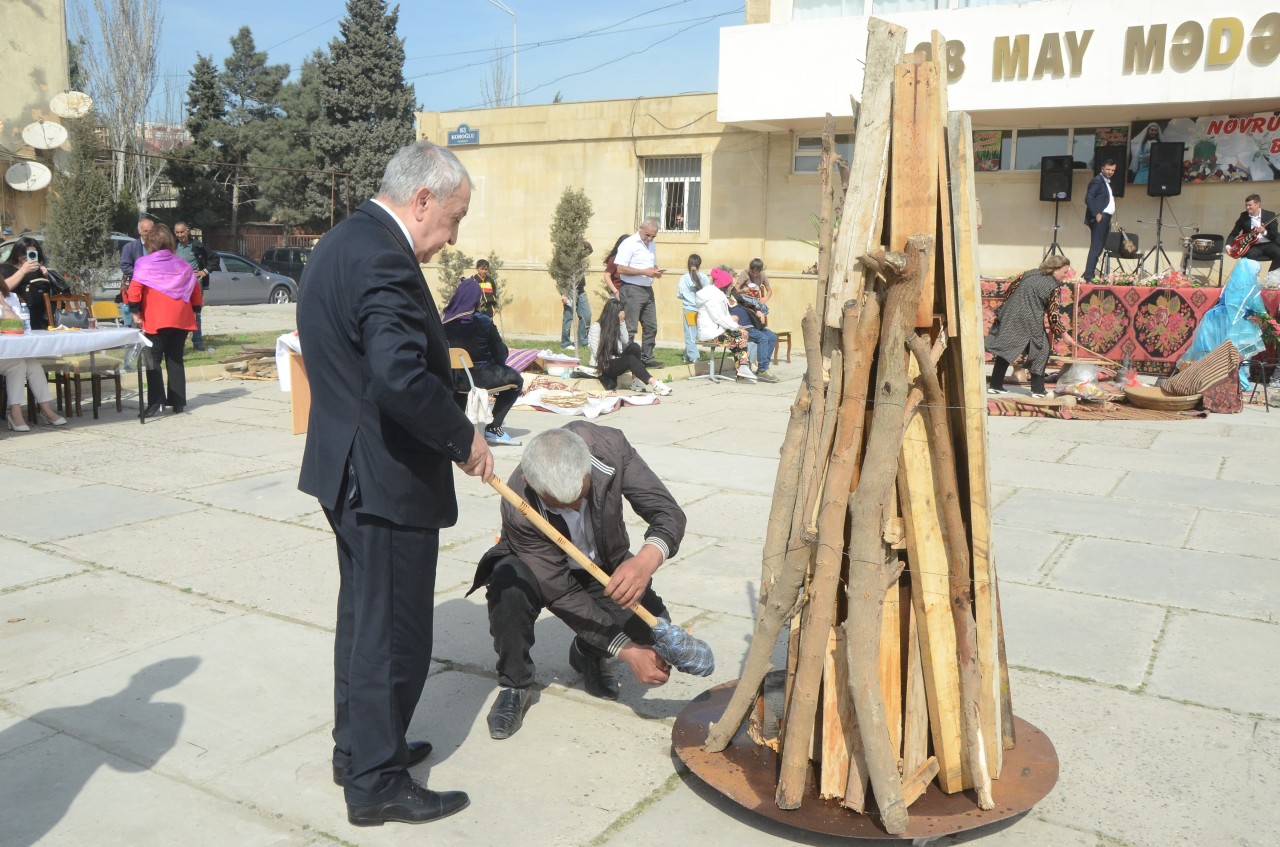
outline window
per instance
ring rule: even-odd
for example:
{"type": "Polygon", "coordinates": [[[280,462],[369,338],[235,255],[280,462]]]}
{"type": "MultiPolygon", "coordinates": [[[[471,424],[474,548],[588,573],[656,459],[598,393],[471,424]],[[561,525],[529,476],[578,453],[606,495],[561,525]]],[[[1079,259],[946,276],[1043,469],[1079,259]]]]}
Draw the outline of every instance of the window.
{"type": "Polygon", "coordinates": [[[698,231],[700,227],[701,156],[680,157],[656,157],[643,159],[642,218],[652,217],[657,218],[663,231],[698,231]]]}
{"type": "Polygon", "coordinates": [[[1046,156],[1060,156],[1070,153],[1069,131],[1064,129],[1017,130],[1014,163],[1015,170],[1039,170],[1041,166],[1041,159],[1046,156]]]}
{"type": "Polygon", "coordinates": [[[1074,168],[1083,169],[1092,167],[1097,148],[1126,143],[1126,127],[1081,127],[1077,128],[1064,128],[1001,130],[974,130],[973,135],[975,170],[980,171],[1039,170],[1043,156],[1072,155],[1074,168]]]}
{"type": "Polygon", "coordinates": [[[222,256],[221,259],[225,271],[235,273],[254,273],[255,267],[244,260],[228,256],[222,256]]]}
{"type": "MultiPolygon", "coordinates": [[[[822,146],[821,141],[821,136],[797,136],[794,152],[793,163],[793,173],[816,173],[820,172],[822,146]]],[[[837,134],[835,138],[837,153],[844,158],[847,162],[851,162],[853,149],[852,138],[850,134],[837,134]]]]}

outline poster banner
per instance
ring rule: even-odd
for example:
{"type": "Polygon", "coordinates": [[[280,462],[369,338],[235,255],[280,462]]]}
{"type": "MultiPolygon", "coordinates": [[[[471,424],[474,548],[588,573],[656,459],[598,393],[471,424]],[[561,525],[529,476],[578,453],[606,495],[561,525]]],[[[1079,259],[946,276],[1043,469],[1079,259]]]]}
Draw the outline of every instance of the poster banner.
{"type": "Polygon", "coordinates": [[[1280,177],[1280,113],[1270,112],[1243,116],[1219,115],[1158,121],[1140,121],[1131,124],[1129,136],[1129,158],[1128,183],[1147,184],[1151,145],[1155,141],[1184,143],[1183,181],[1189,183],[1275,180],[1280,177]]]}
{"type": "Polygon", "coordinates": [[[975,171],[999,171],[1001,162],[1002,130],[975,130],[972,134],[974,165],[975,171]]]}

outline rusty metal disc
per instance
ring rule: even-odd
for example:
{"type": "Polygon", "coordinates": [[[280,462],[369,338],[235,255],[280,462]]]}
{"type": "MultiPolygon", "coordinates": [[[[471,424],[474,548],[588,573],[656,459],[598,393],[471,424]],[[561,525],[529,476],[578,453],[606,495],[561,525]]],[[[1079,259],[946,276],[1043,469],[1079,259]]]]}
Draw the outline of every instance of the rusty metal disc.
{"type": "Polygon", "coordinates": [[[678,756],[699,778],[737,804],[778,822],[812,832],[857,839],[922,839],[968,831],[1023,814],[1046,796],[1056,783],[1060,767],[1053,744],[1043,732],[1020,718],[1014,717],[1017,745],[1004,753],[1001,778],[992,782],[995,808],[986,811],[979,809],[971,791],[946,795],[934,783],[909,808],[908,830],[897,836],[886,833],[877,814],[859,814],[833,801],[819,799],[811,788],[798,810],[780,810],[775,801],[779,757],[769,748],[753,744],[741,727],[723,753],[710,753],[702,749],[710,723],[720,718],[736,686],[737,680],[714,687],[695,698],[678,716],[673,731],[673,745],[678,756]]]}

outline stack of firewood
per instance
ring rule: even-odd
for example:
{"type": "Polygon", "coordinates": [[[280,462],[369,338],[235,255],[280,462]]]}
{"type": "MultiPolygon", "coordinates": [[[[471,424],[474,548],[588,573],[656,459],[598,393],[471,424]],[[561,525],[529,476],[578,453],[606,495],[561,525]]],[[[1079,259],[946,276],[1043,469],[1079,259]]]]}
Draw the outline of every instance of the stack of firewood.
{"type": "Polygon", "coordinates": [[[803,321],[808,373],[793,407],[783,446],[764,550],[758,618],[743,675],[722,717],[710,730],[705,749],[722,751],[747,720],[750,738],[778,749],[781,758],[776,794],[779,808],[796,809],[809,791],[861,813],[876,808],[888,833],[901,834],[908,824],[908,806],[933,783],[946,794],[971,788],[980,808],[991,809],[1004,749],[1013,747],[1012,720],[990,535],[981,305],[975,253],[977,221],[969,118],[946,111],[945,68],[928,57],[946,56],[945,44],[935,32],[929,50],[906,55],[903,28],[871,20],[863,95],[856,108],[853,162],[838,162],[833,151],[834,121],[828,116],[824,139],[818,304],[803,321]],[[762,689],[773,647],[788,624],[790,633],[784,705],[778,719],[764,719],[762,689]]]}

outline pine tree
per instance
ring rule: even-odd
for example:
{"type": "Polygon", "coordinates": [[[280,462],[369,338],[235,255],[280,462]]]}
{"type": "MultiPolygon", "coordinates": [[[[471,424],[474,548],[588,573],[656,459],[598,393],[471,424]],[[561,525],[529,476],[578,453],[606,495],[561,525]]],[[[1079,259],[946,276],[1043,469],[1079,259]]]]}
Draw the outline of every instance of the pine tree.
{"type": "Polygon", "coordinates": [[[226,120],[226,103],[217,67],[211,57],[197,54],[187,91],[187,114],[186,127],[192,138],[192,144],[175,150],[168,166],[169,177],[179,194],[179,216],[194,226],[202,228],[229,220],[229,203],[221,183],[222,169],[198,162],[219,161],[220,130],[226,120]]]}
{"type": "Polygon", "coordinates": [[[565,188],[557,205],[550,229],[550,236],[553,248],[552,257],[548,265],[548,271],[555,281],[558,292],[563,296],[574,297],[577,283],[585,274],[589,259],[589,249],[585,238],[585,234],[593,213],[592,203],[583,190],[570,187],[565,188]]]}
{"type": "Polygon", "coordinates": [[[280,114],[278,102],[282,85],[289,72],[288,64],[268,65],[266,52],[257,51],[249,26],[243,26],[231,40],[232,53],[224,62],[225,70],[219,77],[225,98],[225,118],[220,128],[222,157],[238,167],[232,169],[227,180],[230,197],[232,238],[236,235],[241,207],[253,205],[256,197],[254,173],[238,165],[247,164],[254,149],[258,147],[276,130],[275,123],[280,114]]]}
{"type": "Polygon", "coordinates": [[[84,117],[65,121],[69,132],[70,151],[66,169],[54,168],[46,245],[52,265],[61,272],[77,292],[90,291],[93,276],[106,270],[111,264],[110,226],[114,204],[111,181],[108,175],[109,161],[99,161],[94,115],[90,114],[84,117]]]}
{"type": "Polygon", "coordinates": [[[341,207],[344,211],[375,194],[388,161],[397,149],[414,141],[414,88],[403,80],[404,40],[396,36],[399,6],[389,11],[386,0],[347,0],[347,14],[340,24],[340,37],[330,42],[330,60],[321,70],[325,122],[314,132],[315,142],[321,152],[324,168],[347,173],[351,176],[341,178],[341,207]]]}
{"type": "Polygon", "coordinates": [[[317,50],[302,64],[298,80],[286,83],[281,90],[278,102],[284,115],[276,121],[273,131],[260,141],[259,148],[251,156],[251,163],[291,170],[262,170],[257,175],[260,201],[256,209],[275,223],[322,230],[331,224],[331,193],[336,190],[337,182],[324,172],[320,154],[312,142],[313,135],[324,119],[321,73],[329,57],[321,50],[317,50]]]}

